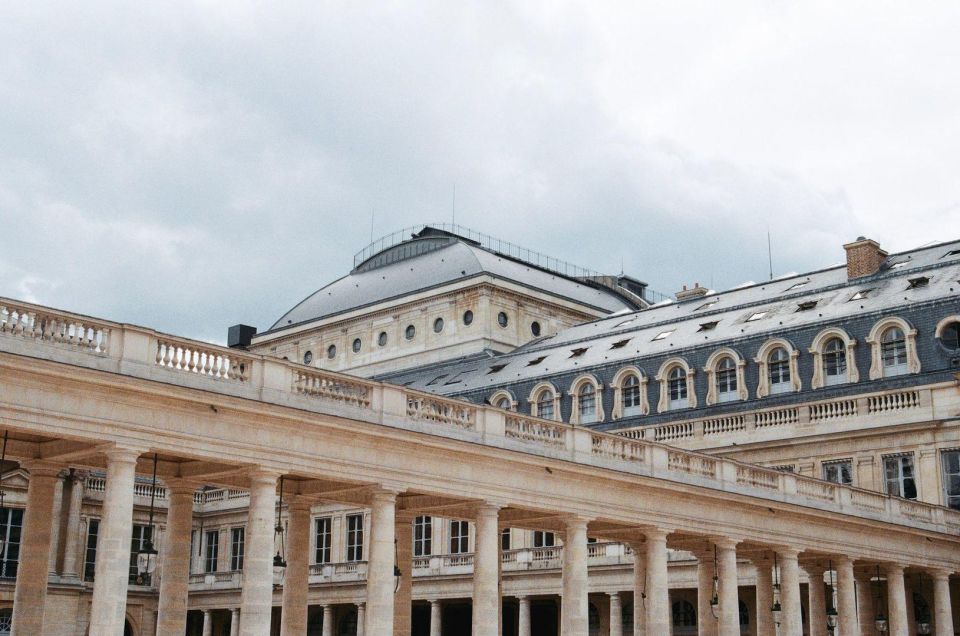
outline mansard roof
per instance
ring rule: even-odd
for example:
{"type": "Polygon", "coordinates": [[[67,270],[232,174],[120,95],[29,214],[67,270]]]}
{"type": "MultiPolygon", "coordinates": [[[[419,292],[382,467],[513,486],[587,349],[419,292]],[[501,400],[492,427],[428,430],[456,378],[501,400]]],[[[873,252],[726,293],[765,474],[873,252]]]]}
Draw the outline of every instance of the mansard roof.
{"type": "Polygon", "coordinates": [[[464,236],[428,227],[398,243],[390,245],[360,261],[351,273],[313,293],[287,312],[271,327],[271,331],[330,317],[438,288],[477,277],[488,276],[556,297],[560,301],[571,302],[604,313],[635,309],[642,305],[637,299],[598,283],[578,279],[496,251],[464,236]]]}
{"type": "MultiPolygon", "coordinates": [[[[845,264],[715,293],[679,302],[665,302],[639,311],[625,312],[570,328],[555,335],[534,340],[512,352],[482,359],[472,358],[389,376],[389,381],[442,394],[471,394],[477,391],[527,383],[535,379],[610,366],[619,366],[676,355],[692,348],[734,346],[740,341],[789,336],[791,332],[818,326],[842,325],[862,314],[903,312],[919,304],[939,300],[960,301],[960,240],[891,255],[877,274],[849,281],[845,264]],[[433,381],[440,375],[446,376],[443,382],[433,381]]],[[[794,345],[804,348],[810,344],[798,342],[794,345]]]]}

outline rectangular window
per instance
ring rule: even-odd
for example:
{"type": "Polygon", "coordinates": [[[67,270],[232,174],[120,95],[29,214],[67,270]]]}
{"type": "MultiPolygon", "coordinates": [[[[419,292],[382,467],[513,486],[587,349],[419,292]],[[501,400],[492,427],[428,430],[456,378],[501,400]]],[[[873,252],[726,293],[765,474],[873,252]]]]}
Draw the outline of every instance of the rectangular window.
{"type": "Polygon", "coordinates": [[[555,546],[555,536],[553,532],[538,531],[534,531],[533,540],[533,547],[536,548],[551,547],[555,546]]]}
{"type": "Polygon", "coordinates": [[[428,516],[417,516],[414,521],[413,552],[413,556],[428,556],[432,554],[432,518],[428,516]]]}
{"type": "Polygon", "coordinates": [[[99,519],[92,518],[88,520],[88,527],[84,561],[84,581],[90,582],[94,581],[99,523],[99,519]]]}
{"type": "Polygon", "coordinates": [[[319,518],[315,520],[315,564],[327,564],[331,562],[332,518],[326,517],[324,518],[319,518]]]}
{"type": "Polygon", "coordinates": [[[237,528],[233,528],[231,532],[231,571],[238,571],[243,569],[245,534],[245,528],[241,527],[237,528]]]}
{"type": "Polygon", "coordinates": [[[137,564],[139,551],[151,540],[152,530],[150,526],[135,524],[132,529],[131,546],[129,565],[129,582],[134,584],[149,585],[149,577],[145,577],[143,581],[138,581],[138,569],[137,564]]]}
{"type": "Polygon", "coordinates": [[[209,573],[216,572],[218,564],[219,534],[219,530],[214,530],[205,532],[204,572],[209,573]]]}
{"type": "Polygon", "coordinates": [[[511,532],[510,528],[504,528],[501,533],[501,549],[506,551],[511,550],[511,532]]]}
{"type": "Polygon", "coordinates": [[[347,561],[363,561],[363,516],[360,514],[347,515],[347,561]]]}
{"type": "Polygon", "coordinates": [[[20,508],[5,508],[0,511],[0,536],[5,541],[0,563],[0,578],[9,579],[15,579],[17,574],[24,510],[20,508]]]}
{"type": "Polygon", "coordinates": [[[885,479],[887,494],[908,499],[917,499],[914,466],[914,459],[912,454],[889,456],[883,458],[885,479]]]}
{"type": "Polygon", "coordinates": [[[852,460],[845,459],[828,462],[824,462],[822,466],[824,480],[845,485],[849,485],[853,483],[852,460]]]}
{"type": "Polygon", "coordinates": [[[950,508],[960,511],[960,450],[951,450],[942,452],[942,463],[945,493],[945,505],[950,508]]]}
{"type": "Polygon", "coordinates": [[[467,553],[469,550],[469,525],[468,521],[450,521],[450,554],[458,554],[467,553]]]}

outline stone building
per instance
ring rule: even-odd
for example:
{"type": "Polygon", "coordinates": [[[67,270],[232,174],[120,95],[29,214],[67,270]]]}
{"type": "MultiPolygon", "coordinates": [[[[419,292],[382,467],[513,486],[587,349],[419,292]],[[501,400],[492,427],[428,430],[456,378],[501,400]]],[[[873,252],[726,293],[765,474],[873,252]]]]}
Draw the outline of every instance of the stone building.
{"type": "Polygon", "coordinates": [[[351,273],[313,293],[261,333],[240,325],[230,330],[230,349],[15,301],[0,300],[0,426],[6,432],[0,509],[0,632],[56,634],[318,635],[388,634],[461,635],[646,634],[866,636],[885,626],[890,633],[952,635],[960,622],[960,491],[960,241],[889,255],[867,238],[847,244],[847,264],[716,293],[695,284],[666,299],[635,278],[591,272],[460,227],[433,226],[386,237],[357,254],[351,273]]]}

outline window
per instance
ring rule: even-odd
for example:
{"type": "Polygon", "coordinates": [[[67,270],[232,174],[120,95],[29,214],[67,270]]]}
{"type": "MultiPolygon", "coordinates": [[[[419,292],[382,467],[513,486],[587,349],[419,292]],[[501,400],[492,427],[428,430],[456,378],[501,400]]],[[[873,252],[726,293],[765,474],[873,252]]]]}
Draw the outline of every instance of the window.
{"type": "Polygon", "coordinates": [[[360,338],[355,338],[352,343],[352,349],[354,353],[359,353],[361,350],[362,346],[362,342],[360,338]]]}
{"type": "Polygon", "coordinates": [[[873,290],[873,288],[867,288],[869,289],[864,289],[857,292],[850,298],[850,301],[853,301],[866,299],[873,290]]]}
{"type": "Polygon", "coordinates": [[[616,329],[622,327],[627,326],[631,324],[635,321],[635,317],[627,320],[620,322],[615,325],[614,325],[613,329],[616,329]]]}
{"type": "Polygon", "coordinates": [[[383,331],[379,333],[377,341],[380,347],[386,346],[388,342],[388,337],[387,332],[383,331]]]}
{"type": "Polygon", "coordinates": [[[750,315],[747,319],[748,322],[753,321],[759,320],[763,318],[767,315],[768,311],[764,311],[760,312],[756,312],[750,315]]]}
{"type": "Polygon", "coordinates": [[[691,603],[685,600],[681,600],[673,603],[672,608],[672,613],[673,625],[676,627],[697,627],[697,620],[696,611],[691,603]]]}
{"type": "MultiPolygon", "coordinates": [[[[99,519],[92,518],[88,520],[88,529],[84,561],[84,581],[90,582],[94,581],[96,558],[99,523],[99,519]]],[[[4,556],[3,567],[3,576],[6,576],[6,556],[4,556]]],[[[1,521],[5,515],[5,510],[3,516],[0,516],[1,521]]],[[[7,526],[4,522],[3,527],[7,526]]]]}
{"type": "Polygon", "coordinates": [[[332,520],[329,516],[315,519],[315,564],[327,564],[331,562],[332,528],[332,520]]]}
{"type": "Polygon", "coordinates": [[[501,328],[506,328],[509,322],[507,314],[504,312],[499,312],[497,319],[498,323],[501,328]]]}
{"type": "Polygon", "coordinates": [[[585,382],[578,391],[578,399],[579,421],[582,424],[587,424],[597,422],[596,389],[590,382],[585,382]]]}
{"type": "Polygon", "coordinates": [[[508,411],[512,409],[512,402],[509,397],[505,396],[499,397],[494,405],[497,408],[508,411]]]}
{"type": "Polygon", "coordinates": [[[824,480],[845,485],[849,485],[853,483],[852,461],[848,459],[844,460],[839,460],[828,462],[824,462],[822,466],[824,480]]]}
{"type": "Polygon", "coordinates": [[[687,379],[685,370],[679,366],[675,366],[670,372],[668,378],[668,389],[669,405],[670,409],[683,408],[688,407],[687,379]]]}
{"type": "Polygon", "coordinates": [[[333,359],[336,357],[337,353],[337,346],[332,344],[328,346],[327,351],[327,355],[328,359],[333,359]]]}
{"type": "Polygon", "coordinates": [[[10,636],[12,633],[12,609],[7,609],[3,610],[0,610],[0,636],[10,636]]]}
{"type": "Polygon", "coordinates": [[[243,569],[245,536],[245,528],[240,527],[231,529],[231,571],[238,571],[243,569]]]}
{"type": "Polygon", "coordinates": [[[784,347],[777,347],[768,355],[768,375],[770,386],[770,390],[771,394],[788,392],[791,390],[790,373],[790,355],[784,347]]]}
{"type": "Polygon", "coordinates": [[[544,419],[554,419],[555,415],[554,404],[554,393],[546,388],[539,393],[536,403],[537,407],[537,416],[544,419]]]}
{"type": "Polygon", "coordinates": [[[501,550],[511,550],[511,532],[510,528],[504,528],[501,533],[501,550]]]}
{"type": "Polygon", "coordinates": [[[908,279],[908,289],[916,289],[920,288],[927,287],[930,279],[924,275],[919,277],[908,279]]]}
{"type": "Polygon", "coordinates": [[[416,329],[414,325],[408,325],[405,330],[405,337],[408,341],[414,339],[416,333],[416,329]]]}
{"type": "Polygon", "coordinates": [[[303,364],[305,365],[309,365],[312,363],[313,359],[313,355],[312,351],[308,351],[304,353],[303,358],[303,364]]]}
{"type": "Polygon", "coordinates": [[[555,547],[555,535],[553,532],[539,531],[534,531],[533,538],[533,548],[555,547]]]}
{"type": "Polygon", "coordinates": [[[428,516],[417,516],[414,522],[413,547],[413,556],[427,556],[432,554],[432,518],[428,516]]]}
{"type": "Polygon", "coordinates": [[[218,563],[219,534],[219,530],[214,530],[205,532],[204,573],[216,572],[218,563]]]}
{"type": "Polygon", "coordinates": [[[352,562],[363,560],[363,516],[360,514],[347,515],[347,553],[346,560],[352,562]]]}
{"type": "Polygon", "coordinates": [[[464,312],[462,319],[464,325],[468,326],[472,324],[474,316],[472,310],[468,310],[464,312]]]}
{"type": "Polygon", "coordinates": [[[885,479],[887,494],[908,499],[917,499],[917,493],[915,479],[913,454],[901,455],[883,457],[885,479]]]}
{"type": "Polygon", "coordinates": [[[665,339],[670,336],[673,332],[675,330],[668,330],[670,331],[666,331],[658,333],[652,340],[652,341],[656,341],[665,339]]]}
{"type": "Polygon", "coordinates": [[[810,301],[805,301],[798,304],[797,312],[809,311],[813,309],[818,305],[818,300],[812,300],[810,301]]]}
{"type": "Polygon", "coordinates": [[[952,352],[960,350],[960,322],[952,321],[941,327],[939,338],[941,344],[948,350],[952,352]]]}
{"type": "Polygon", "coordinates": [[[641,385],[638,376],[631,374],[624,381],[622,390],[623,412],[623,416],[629,416],[638,415],[642,413],[641,398],[641,385]]]}
{"type": "Polygon", "coordinates": [[[539,322],[535,321],[531,325],[531,332],[534,337],[540,336],[541,332],[541,326],[539,322]]]}
{"type": "Polygon", "coordinates": [[[433,329],[434,333],[439,333],[443,332],[444,322],[443,318],[436,318],[433,324],[433,329]]]}
{"type": "Polygon", "coordinates": [[[15,579],[17,575],[24,510],[20,508],[3,508],[0,512],[0,534],[5,542],[2,554],[2,562],[0,562],[0,578],[15,579]]]}
{"type": "Polygon", "coordinates": [[[709,331],[715,329],[719,321],[709,321],[711,322],[700,323],[698,331],[702,332],[705,331],[709,331]]]}
{"type": "Polygon", "coordinates": [[[468,521],[461,521],[455,520],[450,522],[450,554],[461,554],[469,552],[469,525],[468,521]]]}
{"type": "Polygon", "coordinates": [[[907,372],[907,363],[906,340],[903,330],[898,327],[889,327],[883,333],[881,337],[881,355],[883,367],[883,377],[899,375],[903,374],[907,372]]]}
{"type": "Polygon", "coordinates": [[[827,341],[824,347],[823,358],[825,381],[826,385],[834,385],[843,383],[847,381],[847,369],[846,346],[842,339],[835,337],[827,341]]]}
{"type": "Polygon", "coordinates": [[[737,365],[734,359],[729,356],[724,356],[717,365],[716,370],[717,396],[718,402],[729,402],[737,400],[739,396],[738,391],[737,365]]]}
{"type": "Polygon", "coordinates": [[[942,461],[945,495],[945,505],[950,508],[960,511],[960,450],[951,450],[942,452],[942,461]]]}

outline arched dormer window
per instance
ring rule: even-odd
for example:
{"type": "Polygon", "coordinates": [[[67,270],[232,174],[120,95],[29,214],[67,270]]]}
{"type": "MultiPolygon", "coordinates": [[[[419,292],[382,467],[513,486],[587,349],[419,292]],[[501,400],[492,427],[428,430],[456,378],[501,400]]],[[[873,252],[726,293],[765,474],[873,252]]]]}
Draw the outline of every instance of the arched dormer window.
{"type": "Polygon", "coordinates": [[[728,348],[723,348],[710,356],[704,369],[708,382],[708,391],[705,404],[710,405],[740,400],[746,400],[748,396],[744,376],[746,363],[736,351],[728,348]]]}
{"type": "Polygon", "coordinates": [[[516,411],[517,402],[509,391],[501,390],[494,393],[489,399],[489,403],[496,408],[508,411],[516,411]]]}
{"type": "Polygon", "coordinates": [[[778,338],[769,341],[762,346],[755,360],[760,367],[759,374],[760,379],[757,391],[757,397],[761,398],[773,394],[778,394],[798,391],[803,387],[798,371],[798,362],[799,352],[788,341],[778,338]]]}
{"type": "Polygon", "coordinates": [[[658,412],[663,412],[680,409],[696,407],[697,403],[694,384],[694,376],[695,370],[689,367],[685,360],[678,358],[672,358],[663,364],[657,378],[660,385],[660,399],[658,405],[658,412]]]}
{"type": "Polygon", "coordinates": [[[571,386],[570,393],[572,397],[571,424],[590,424],[603,421],[604,417],[602,403],[602,396],[600,392],[602,387],[592,375],[585,375],[577,378],[571,386]]]}
{"type": "Polygon", "coordinates": [[[649,405],[647,397],[647,378],[639,368],[632,366],[621,369],[614,377],[612,383],[614,391],[612,414],[613,420],[629,417],[649,414],[649,405]]]}
{"type": "Polygon", "coordinates": [[[535,386],[528,399],[531,406],[531,414],[537,417],[550,420],[559,420],[560,412],[559,403],[560,395],[553,385],[547,382],[543,382],[535,386]]]}
{"type": "Polygon", "coordinates": [[[897,317],[890,317],[882,320],[875,324],[866,340],[871,346],[871,358],[870,379],[877,379],[912,373],[919,373],[921,367],[916,346],[916,339],[917,331],[910,326],[905,320],[897,317]]]}
{"type": "Polygon", "coordinates": [[[814,338],[810,351],[814,358],[814,372],[811,385],[814,389],[845,383],[853,383],[859,381],[859,375],[854,354],[856,340],[849,337],[844,330],[837,328],[831,328],[823,331],[814,338]]]}

